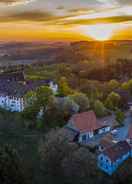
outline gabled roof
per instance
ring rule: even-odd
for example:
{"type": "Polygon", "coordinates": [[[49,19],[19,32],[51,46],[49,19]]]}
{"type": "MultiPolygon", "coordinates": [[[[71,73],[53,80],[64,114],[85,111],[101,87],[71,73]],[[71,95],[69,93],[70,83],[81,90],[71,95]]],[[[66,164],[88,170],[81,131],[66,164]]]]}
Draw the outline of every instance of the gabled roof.
{"type": "Polygon", "coordinates": [[[113,135],[112,137],[111,133],[110,133],[106,135],[100,140],[100,145],[103,146],[106,150],[106,148],[110,147],[115,144],[113,141],[113,135]]]}
{"type": "Polygon", "coordinates": [[[104,125],[100,125],[102,124],[96,119],[96,116],[94,112],[93,111],[90,111],[86,112],[75,114],[72,116],[69,122],[72,124],[73,128],[77,129],[80,132],[89,132],[94,131],[100,128],[104,127],[104,125]]]}
{"type": "Polygon", "coordinates": [[[6,96],[7,94],[7,96],[22,97],[29,91],[33,91],[42,86],[46,86],[49,85],[49,81],[45,80],[29,81],[24,81],[24,83],[22,83],[18,81],[11,81],[9,82],[4,80],[0,80],[0,93],[2,96],[6,96]]]}
{"type": "Polygon", "coordinates": [[[2,80],[7,81],[24,81],[25,79],[24,80],[24,75],[23,71],[17,71],[15,72],[5,73],[1,73],[0,76],[0,81],[4,81],[2,80]]]}
{"type": "Polygon", "coordinates": [[[103,153],[104,154],[108,156],[112,162],[114,162],[120,158],[124,155],[128,153],[130,150],[131,152],[131,148],[129,144],[125,141],[120,141],[122,142],[119,142],[116,144],[106,149],[103,153]]]}

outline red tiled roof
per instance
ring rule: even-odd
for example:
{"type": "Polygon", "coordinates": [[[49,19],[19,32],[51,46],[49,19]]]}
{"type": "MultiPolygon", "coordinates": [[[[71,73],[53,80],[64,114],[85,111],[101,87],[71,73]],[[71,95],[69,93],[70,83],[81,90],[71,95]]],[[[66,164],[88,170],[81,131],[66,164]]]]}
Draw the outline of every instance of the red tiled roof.
{"type": "Polygon", "coordinates": [[[95,113],[93,111],[89,111],[87,112],[79,113],[72,116],[71,120],[73,123],[75,127],[76,128],[81,132],[86,132],[86,131],[90,132],[98,129],[104,126],[102,125],[101,125],[99,121],[97,121],[95,113]]]}
{"type": "Polygon", "coordinates": [[[122,156],[126,154],[130,151],[131,151],[131,147],[129,145],[126,141],[123,141],[119,142],[116,144],[106,149],[103,153],[108,156],[111,160],[113,162],[114,162],[118,159],[122,157],[122,156]]]}
{"type": "Polygon", "coordinates": [[[104,136],[100,141],[100,145],[106,148],[111,146],[114,145],[113,140],[113,136],[110,134],[108,134],[104,136]]]}

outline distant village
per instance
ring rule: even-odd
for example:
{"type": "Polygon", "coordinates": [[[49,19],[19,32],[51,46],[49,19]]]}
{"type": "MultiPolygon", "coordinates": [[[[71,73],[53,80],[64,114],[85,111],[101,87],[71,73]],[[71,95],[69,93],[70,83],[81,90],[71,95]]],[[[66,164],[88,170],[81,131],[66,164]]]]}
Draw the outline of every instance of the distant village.
{"type": "MultiPolygon", "coordinates": [[[[96,154],[98,168],[107,174],[112,175],[124,161],[131,157],[132,157],[132,113],[131,115],[132,107],[132,99],[127,97],[129,95],[121,91],[117,92],[125,98],[126,96],[128,100],[127,102],[128,110],[125,114],[125,118],[122,124],[121,128],[116,125],[115,117],[114,113],[103,118],[97,118],[95,112],[90,110],[90,111],[79,113],[75,113],[69,120],[67,124],[63,127],[67,133],[67,139],[71,142],[77,142],[79,145],[87,147],[91,150],[94,150],[92,154],[96,154]]],[[[13,112],[22,112],[26,106],[26,102],[24,97],[27,92],[33,91],[42,86],[49,86],[52,90],[55,95],[58,90],[58,84],[51,80],[35,80],[37,81],[26,80],[22,71],[16,71],[18,72],[4,73],[0,73],[0,107],[13,112]]]]}

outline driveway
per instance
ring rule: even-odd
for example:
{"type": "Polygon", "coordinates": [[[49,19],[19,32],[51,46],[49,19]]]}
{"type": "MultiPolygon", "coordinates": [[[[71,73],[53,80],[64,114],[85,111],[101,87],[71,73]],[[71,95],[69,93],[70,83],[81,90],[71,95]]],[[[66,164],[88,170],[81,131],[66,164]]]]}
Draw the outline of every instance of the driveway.
{"type": "Polygon", "coordinates": [[[125,119],[123,123],[124,125],[125,126],[115,129],[117,130],[116,134],[113,135],[114,139],[117,141],[121,141],[126,139],[128,134],[129,126],[132,125],[132,116],[128,115],[125,119]]]}

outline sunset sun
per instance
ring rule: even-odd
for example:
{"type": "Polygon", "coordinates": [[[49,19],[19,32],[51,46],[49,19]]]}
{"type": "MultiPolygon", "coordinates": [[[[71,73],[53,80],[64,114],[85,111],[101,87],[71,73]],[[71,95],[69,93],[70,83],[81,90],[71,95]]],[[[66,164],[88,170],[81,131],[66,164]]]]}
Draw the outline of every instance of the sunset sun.
{"type": "Polygon", "coordinates": [[[114,33],[115,29],[116,31],[116,26],[112,24],[111,25],[109,24],[110,25],[104,24],[97,24],[95,25],[87,26],[84,28],[83,29],[84,34],[85,34],[91,37],[92,39],[100,41],[104,41],[110,39],[114,33]]]}

